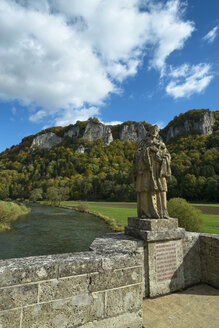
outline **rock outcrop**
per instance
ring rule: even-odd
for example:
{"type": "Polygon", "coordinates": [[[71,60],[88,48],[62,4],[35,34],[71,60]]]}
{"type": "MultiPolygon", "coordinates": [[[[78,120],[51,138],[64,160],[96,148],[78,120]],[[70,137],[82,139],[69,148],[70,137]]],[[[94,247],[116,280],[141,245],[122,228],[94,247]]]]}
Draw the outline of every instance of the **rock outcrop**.
{"type": "Polygon", "coordinates": [[[39,135],[33,139],[30,149],[34,149],[35,147],[39,147],[45,149],[50,149],[59,143],[64,139],[58,136],[54,133],[53,132],[49,132],[44,134],[39,135]]]}
{"type": "MultiPolygon", "coordinates": [[[[114,139],[119,139],[123,142],[127,141],[132,142],[138,142],[147,137],[147,124],[142,122],[127,122],[112,128],[101,123],[96,119],[90,119],[85,122],[78,122],[62,129],[66,129],[62,132],[61,127],[58,131],[63,137],[59,136],[55,133],[57,130],[51,128],[49,129],[55,132],[48,132],[45,130],[44,134],[40,134],[34,138],[30,147],[32,150],[36,147],[40,147],[44,149],[49,149],[63,141],[67,137],[74,139],[80,138],[95,142],[99,139],[103,141],[105,145],[110,145],[114,139]]],[[[195,133],[209,135],[213,133],[213,126],[215,122],[214,114],[206,108],[201,110],[192,110],[175,117],[165,128],[160,131],[161,136],[166,143],[172,138],[183,135],[193,134],[195,133]]],[[[81,143],[76,152],[82,154],[87,150],[81,143]]]]}
{"type": "Polygon", "coordinates": [[[200,134],[211,135],[213,132],[213,126],[215,122],[215,120],[214,116],[212,112],[206,112],[200,120],[201,121],[195,122],[194,120],[193,124],[193,128],[197,130],[200,134]]]}
{"type": "Polygon", "coordinates": [[[80,154],[84,154],[86,150],[86,148],[82,145],[81,145],[77,148],[76,153],[80,154]]]}
{"type": "Polygon", "coordinates": [[[147,133],[143,123],[139,122],[141,123],[134,123],[130,125],[128,125],[124,124],[121,129],[119,135],[120,140],[123,142],[127,141],[134,142],[139,142],[143,139],[145,138],[147,133]]]}
{"type": "Polygon", "coordinates": [[[83,136],[84,139],[88,139],[90,141],[96,141],[99,139],[100,139],[107,145],[109,145],[113,140],[112,132],[110,128],[100,123],[96,123],[91,121],[89,121],[86,126],[83,136]]]}
{"type": "Polygon", "coordinates": [[[80,131],[80,127],[76,125],[72,126],[66,133],[65,131],[64,137],[69,136],[67,137],[75,138],[73,137],[77,138],[79,137],[80,131]]]}
{"type": "Polygon", "coordinates": [[[166,135],[165,137],[165,141],[169,141],[170,139],[180,135],[184,135],[192,132],[196,132],[200,134],[209,135],[213,133],[213,126],[215,122],[215,119],[213,113],[209,111],[206,111],[202,113],[198,119],[191,116],[191,118],[188,118],[178,124],[174,125],[171,121],[166,128],[164,130],[166,135]]]}

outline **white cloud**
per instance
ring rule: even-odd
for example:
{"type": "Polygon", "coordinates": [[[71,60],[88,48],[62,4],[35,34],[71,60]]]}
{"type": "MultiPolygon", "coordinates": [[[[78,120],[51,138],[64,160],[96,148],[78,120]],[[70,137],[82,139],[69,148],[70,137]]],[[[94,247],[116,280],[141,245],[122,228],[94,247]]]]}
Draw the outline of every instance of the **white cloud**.
{"type": "Polygon", "coordinates": [[[109,122],[102,122],[103,124],[108,125],[116,125],[124,123],[121,121],[111,121],[109,122]]]}
{"type": "Polygon", "coordinates": [[[84,121],[88,119],[90,117],[97,117],[99,114],[99,109],[95,107],[91,107],[89,108],[71,109],[66,109],[59,113],[54,122],[56,126],[65,126],[71,123],[75,123],[79,120],[80,121],[84,121]]]}
{"type": "Polygon", "coordinates": [[[211,73],[211,65],[203,63],[196,65],[190,65],[186,64],[181,66],[177,68],[171,68],[169,75],[171,80],[166,88],[166,93],[175,98],[188,97],[195,93],[199,93],[203,91],[209,84],[213,78],[213,76],[211,73]]]}
{"type": "Polygon", "coordinates": [[[31,115],[30,116],[30,121],[33,122],[39,122],[44,118],[47,116],[47,112],[44,110],[38,110],[37,112],[31,115]]]}
{"type": "Polygon", "coordinates": [[[209,43],[213,43],[213,42],[215,39],[217,35],[218,27],[219,26],[216,26],[206,34],[203,38],[203,40],[208,42],[209,43]]]}
{"type": "Polygon", "coordinates": [[[166,58],[174,51],[182,48],[185,42],[191,35],[194,29],[193,22],[183,20],[184,9],[180,4],[180,0],[170,0],[165,3],[151,0],[82,0],[78,1],[60,0],[15,0],[0,0],[0,97],[9,100],[16,99],[26,105],[35,108],[35,112],[29,117],[33,121],[38,121],[50,116],[55,124],[68,124],[73,122],[76,116],[86,119],[90,116],[90,112],[100,113],[97,108],[103,105],[106,98],[112,93],[116,93],[120,91],[118,84],[124,81],[127,77],[135,75],[146,54],[150,57],[150,66],[164,73],[166,58]]]}
{"type": "Polygon", "coordinates": [[[172,0],[167,2],[167,4],[159,4],[158,6],[154,5],[152,7],[152,15],[149,16],[150,22],[149,27],[151,30],[151,38],[150,42],[155,45],[156,49],[153,57],[151,61],[151,65],[156,68],[160,70],[163,75],[165,68],[165,63],[166,59],[173,51],[178,50],[183,48],[185,42],[191,35],[194,30],[194,23],[190,21],[183,21],[183,16],[185,8],[180,4],[180,1],[176,0],[172,0]]]}

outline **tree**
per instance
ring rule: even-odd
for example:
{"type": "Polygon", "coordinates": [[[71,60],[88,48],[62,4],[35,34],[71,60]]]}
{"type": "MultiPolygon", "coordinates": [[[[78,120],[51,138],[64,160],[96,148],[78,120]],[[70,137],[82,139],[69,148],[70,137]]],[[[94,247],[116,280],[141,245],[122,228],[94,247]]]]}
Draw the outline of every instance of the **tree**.
{"type": "Polygon", "coordinates": [[[49,202],[52,204],[50,205],[55,205],[59,203],[59,197],[58,188],[54,186],[51,186],[50,188],[49,186],[46,192],[46,199],[50,201],[49,202]]]}
{"type": "Polygon", "coordinates": [[[34,202],[38,201],[36,200],[41,200],[43,197],[43,192],[42,188],[37,188],[33,189],[30,193],[30,195],[29,199],[34,202]]]}
{"type": "Polygon", "coordinates": [[[9,189],[8,185],[4,184],[1,184],[0,187],[0,199],[3,200],[7,199],[9,196],[9,189]]]}
{"type": "Polygon", "coordinates": [[[196,178],[194,174],[188,174],[190,173],[186,174],[182,183],[183,193],[184,197],[187,199],[196,199],[196,178]]]}

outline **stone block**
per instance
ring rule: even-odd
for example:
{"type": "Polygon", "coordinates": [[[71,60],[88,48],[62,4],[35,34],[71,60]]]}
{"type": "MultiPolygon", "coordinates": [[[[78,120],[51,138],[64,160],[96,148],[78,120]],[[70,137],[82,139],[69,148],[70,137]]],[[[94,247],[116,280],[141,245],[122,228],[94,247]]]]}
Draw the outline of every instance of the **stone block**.
{"type": "Polygon", "coordinates": [[[216,247],[212,247],[210,253],[211,256],[217,258],[219,257],[219,246],[214,246],[216,247]]]}
{"type": "Polygon", "coordinates": [[[154,231],[159,231],[177,229],[178,227],[178,219],[173,218],[165,219],[153,219],[145,218],[129,217],[128,220],[128,226],[131,227],[141,230],[154,231]]]}
{"type": "Polygon", "coordinates": [[[206,273],[205,280],[206,278],[205,282],[206,282],[210,285],[216,288],[219,288],[219,277],[218,279],[219,275],[217,271],[217,273],[213,272],[209,272],[209,271],[206,273]]]}
{"type": "Polygon", "coordinates": [[[88,275],[79,275],[81,276],[76,276],[47,281],[45,282],[40,283],[39,294],[39,302],[46,302],[52,300],[60,299],[64,299],[72,296],[79,295],[88,294],[89,279],[88,275]]]}
{"type": "Polygon", "coordinates": [[[104,317],[105,297],[104,293],[95,293],[91,295],[75,296],[68,299],[63,300],[59,300],[47,303],[44,303],[32,306],[26,307],[23,310],[23,319],[22,328],[46,328],[77,327],[92,321],[100,319],[104,317]]]}
{"type": "Polygon", "coordinates": [[[114,253],[113,255],[102,256],[102,261],[100,270],[98,270],[98,272],[111,271],[119,268],[123,268],[130,267],[139,266],[143,265],[143,255],[144,257],[143,250],[142,251],[141,253],[123,254],[118,254],[114,253]]]}
{"type": "Polygon", "coordinates": [[[139,250],[144,247],[144,245],[142,241],[126,235],[123,233],[111,233],[104,235],[97,238],[93,241],[90,247],[91,250],[98,253],[102,254],[115,253],[124,254],[137,252],[141,251],[139,250]]]}
{"type": "Polygon", "coordinates": [[[34,282],[51,279],[57,278],[58,272],[58,256],[54,255],[55,256],[44,256],[23,258],[13,259],[8,260],[0,261],[0,287],[10,286],[14,285],[25,284],[30,282],[34,282]]]}
{"type": "Polygon", "coordinates": [[[181,228],[173,229],[173,230],[153,231],[140,230],[132,227],[126,226],[125,228],[125,232],[126,234],[134,236],[134,237],[142,239],[148,242],[163,240],[175,240],[180,239],[184,237],[185,229],[181,228]]]}
{"type": "Polygon", "coordinates": [[[82,326],[80,327],[83,328],[131,328],[142,328],[142,311],[138,311],[138,312],[127,313],[114,317],[113,317],[98,321],[94,321],[93,323],[89,323],[82,326]]]}
{"type": "Polygon", "coordinates": [[[6,310],[32,304],[37,303],[38,288],[37,284],[27,284],[29,285],[24,285],[12,287],[2,288],[0,290],[0,310],[6,310]]]}
{"type": "Polygon", "coordinates": [[[84,274],[92,272],[97,272],[101,270],[102,260],[102,259],[101,255],[98,255],[93,252],[85,252],[81,253],[77,253],[71,254],[67,257],[63,259],[60,259],[58,263],[59,265],[59,277],[66,277],[76,275],[84,274]]]}
{"type": "Polygon", "coordinates": [[[211,256],[210,255],[206,257],[205,260],[205,264],[207,268],[208,271],[215,272],[219,272],[219,257],[211,256]]]}
{"type": "Polygon", "coordinates": [[[135,312],[141,309],[143,295],[142,294],[142,284],[139,284],[135,285],[106,291],[106,298],[107,296],[106,305],[106,316],[113,316],[118,315],[125,312],[135,312]]]}
{"type": "Polygon", "coordinates": [[[92,274],[90,276],[90,283],[89,290],[92,292],[108,289],[111,289],[124,286],[138,283],[142,282],[142,268],[140,267],[132,267],[132,268],[125,269],[127,268],[107,272],[92,274]]]}
{"type": "Polygon", "coordinates": [[[184,273],[185,287],[195,284],[199,283],[201,280],[201,270],[200,251],[199,234],[197,233],[187,232],[185,233],[185,237],[183,240],[183,257],[184,255],[183,261],[184,273]]]}
{"type": "Polygon", "coordinates": [[[0,327],[3,328],[20,328],[21,310],[22,309],[13,309],[15,310],[11,310],[0,312],[0,327]]]}

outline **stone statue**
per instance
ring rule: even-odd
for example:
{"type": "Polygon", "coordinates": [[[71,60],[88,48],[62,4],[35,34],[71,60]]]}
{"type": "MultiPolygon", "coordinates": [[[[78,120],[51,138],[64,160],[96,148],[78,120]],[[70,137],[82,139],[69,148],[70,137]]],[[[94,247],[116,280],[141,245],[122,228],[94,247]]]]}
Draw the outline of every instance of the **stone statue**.
{"type": "Polygon", "coordinates": [[[149,127],[148,138],[141,141],[136,151],[134,160],[133,171],[136,184],[137,198],[137,207],[138,217],[153,218],[159,219],[162,218],[169,218],[167,207],[166,195],[167,189],[167,181],[171,176],[171,172],[170,165],[171,157],[164,143],[159,138],[159,129],[157,125],[149,127]]]}

